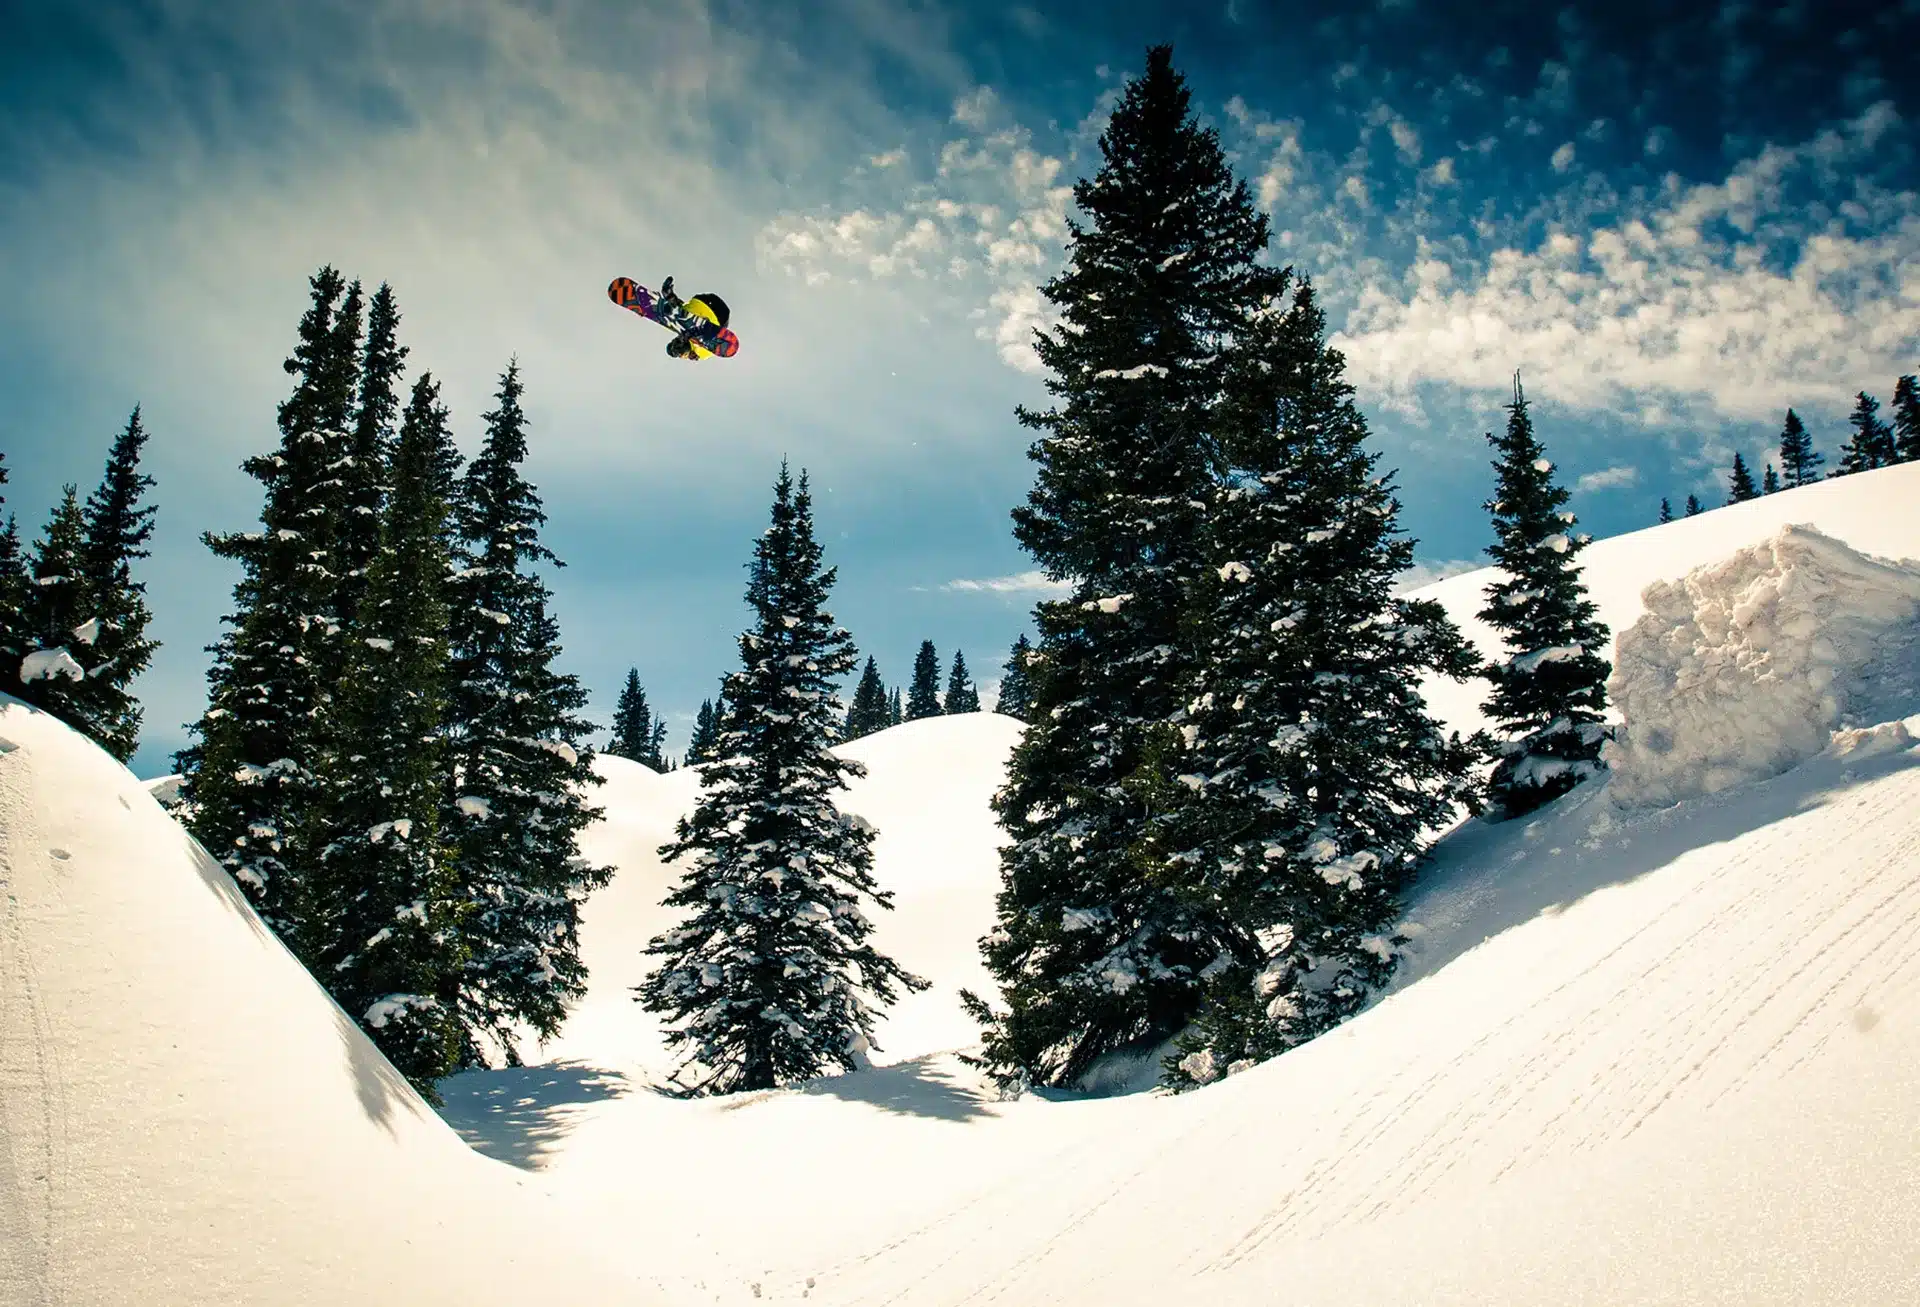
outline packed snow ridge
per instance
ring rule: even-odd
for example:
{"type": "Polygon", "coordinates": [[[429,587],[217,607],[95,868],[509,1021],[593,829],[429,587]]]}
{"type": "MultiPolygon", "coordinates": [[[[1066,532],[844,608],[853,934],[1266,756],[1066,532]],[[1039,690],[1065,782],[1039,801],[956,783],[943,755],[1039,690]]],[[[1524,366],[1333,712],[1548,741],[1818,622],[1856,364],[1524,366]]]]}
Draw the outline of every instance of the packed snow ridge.
{"type": "Polygon", "coordinates": [[[1619,804],[1664,805],[1779,774],[1829,748],[1836,731],[1882,725],[1880,747],[1907,747],[1913,744],[1898,719],[1920,711],[1920,565],[1871,558],[1810,527],[1792,525],[1716,564],[1694,570],[1679,581],[1655,583],[1643,592],[1647,615],[1618,635],[1610,694],[1626,725],[1606,754],[1614,774],[1609,794],[1619,804]]]}

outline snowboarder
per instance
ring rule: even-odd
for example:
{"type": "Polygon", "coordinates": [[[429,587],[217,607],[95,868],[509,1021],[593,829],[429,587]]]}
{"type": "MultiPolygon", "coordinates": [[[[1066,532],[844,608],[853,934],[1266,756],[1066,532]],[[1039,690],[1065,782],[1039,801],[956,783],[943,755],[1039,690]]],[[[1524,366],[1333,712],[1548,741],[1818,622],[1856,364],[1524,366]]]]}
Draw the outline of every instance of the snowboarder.
{"type": "Polygon", "coordinates": [[[693,360],[714,356],[731,357],[739,348],[738,338],[728,328],[730,311],[724,300],[714,292],[703,293],[683,302],[673,290],[673,277],[666,278],[657,296],[626,277],[616,277],[608,288],[609,298],[618,305],[667,327],[676,334],[666,347],[668,356],[693,360]]]}

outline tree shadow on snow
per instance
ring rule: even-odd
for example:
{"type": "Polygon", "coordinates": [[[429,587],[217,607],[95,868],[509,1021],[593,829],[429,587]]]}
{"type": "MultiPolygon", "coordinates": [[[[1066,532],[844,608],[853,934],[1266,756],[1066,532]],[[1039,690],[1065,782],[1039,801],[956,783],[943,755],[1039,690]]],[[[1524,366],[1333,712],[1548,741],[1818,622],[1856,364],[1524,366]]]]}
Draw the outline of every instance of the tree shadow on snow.
{"type": "Polygon", "coordinates": [[[885,1111],[959,1123],[990,1115],[987,1098],[982,1091],[955,1078],[948,1068],[938,1065],[940,1055],[928,1055],[895,1064],[867,1069],[855,1073],[810,1081],[801,1088],[804,1093],[836,1097],[846,1101],[867,1103],[885,1111]]]}
{"type": "Polygon", "coordinates": [[[574,1106],[624,1096],[631,1091],[627,1078],[621,1073],[581,1063],[568,1063],[465,1072],[440,1082],[438,1088],[445,1102],[439,1114],[477,1152],[525,1169],[536,1171],[571,1128],[574,1106]]]}
{"type": "Polygon", "coordinates": [[[1604,783],[1587,783],[1537,813],[1505,823],[1465,822],[1446,837],[1435,852],[1437,860],[1405,896],[1404,920],[1418,923],[1423,931],[1391,989],[1399,989],[1435,972],[1482,943],[1539,916],[1557,914],[1596,891],[1633,882],[1693,850],[1725,842],[1824,806],[1862,785],[1920,767],[1920,749],[1861,759],[1818,756],[1780,775],[1660,809],[1614,808],[1604,783]]]}

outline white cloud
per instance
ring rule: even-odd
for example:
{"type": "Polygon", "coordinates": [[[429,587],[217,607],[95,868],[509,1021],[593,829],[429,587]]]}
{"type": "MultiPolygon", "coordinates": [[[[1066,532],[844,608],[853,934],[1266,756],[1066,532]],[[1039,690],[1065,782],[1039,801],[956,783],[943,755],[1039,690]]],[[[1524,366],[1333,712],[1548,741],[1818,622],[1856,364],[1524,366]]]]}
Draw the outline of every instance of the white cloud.
{"type": "Polygon", "coordinates": [[[1625,487],[1637,484],[1639,477],[1638,468],[1631,466],[1614,466],[1581,475],[1575,482],[1575,491],[1588,492],[1625,487]]]}
{"type": "Polygon", "coordinates": [[[1011,593],[1029,593],[1059,595],[1071,593],[1072,583],[1052,581],[1040,570],[1031,570],[1007,576],[982,579],[964,579],[949,581],[942,588],[949,591],[1011,593]]]}
{"type": "Polygon", "coordinates": [[[997,96],[991,87],[983,85],[956,99],[952,113],[952,121],[977,130],[984,129],[996,109],[998,102],[997,96]]]}
{"type": "Polygon", "coordinates": [[[1478,265],[1456,266],[1453,279],[1371,279],[1333,343],[1346,354],[1352,379],[1368,396],[1405,405],[1421,383],[1438,382],[1474,389],[1503,390],[1518,367],[1541,396],[1581,409],[1699,406],[1742,419],[1773,419],[1789,404],[1843,407],[1853,392],[1909,370],[1920,347],[1920,193],[1877,188],[1857,164],[1895,122],[1890,107],[1880,107],[1795,149],[1770,147],[1733,168],[1721,184],[1684,186],[1674,178],[1655,194],[1619,200],[1616,215],[1576,236],[1562,229],[1532,248],[1500,248],[1478,265]],[[1842,198],[1858,206],[1855,219],[1835,212],[1842,198]],[[1826,197],[1833,210],[1806,201],[1809,187],[1826,197]]]}
{"type": "Polygon", "coordinates": [[[1575,159],[1575,147],[1572,142],[1566,142],[1557,148],[1551,157],[1551,166],[1556,173],[1564,173],[1570,169],[1575,159]]]}
{"type": "Polygon", "coordinates": [[[1445,579],[1479,569],[1488,565],[1484,560],[1464,560],[1417,560],[1414,564],[1397,575],[1394,582],[1394,593],[1405,594],[1445,579]]]}
{"type": "Polygon", "coordinates": [[[1450,155],[1437,160],[1423,175],[1430,184],[1442,186],[1455,184],[1456,180],[1454,160],[1450,155]]]}
{"type": "Polygon", "coordinates": [[[1403,161],[1409,164],[1419,164],[1422,154],[1419,133],[1411,124],[1404,119],[1395,117],[1389,124],[1389,129],[1397,150],[1403,161]]]}
{"type": "Polygon", "coordinates": [[[902,147],[898,147],[892,150],[876,155],[870,156],[868,161],[871,166],[878,168],[888,168],[904,163],[907,159],[907,151],[902,147]]]}

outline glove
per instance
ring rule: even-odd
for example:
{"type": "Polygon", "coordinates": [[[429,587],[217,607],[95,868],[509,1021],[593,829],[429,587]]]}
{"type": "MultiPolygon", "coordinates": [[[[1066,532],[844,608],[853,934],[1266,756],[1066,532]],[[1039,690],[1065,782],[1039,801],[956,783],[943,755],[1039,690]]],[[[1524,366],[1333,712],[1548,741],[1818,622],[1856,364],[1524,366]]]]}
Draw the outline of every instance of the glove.
{"type": "Polygon", "coordinates": [[[674,280],[673,276],[667,276],[663,282],[660,291],[660,298],[670,300],[678,300],[673,290],[674,280]]]}

